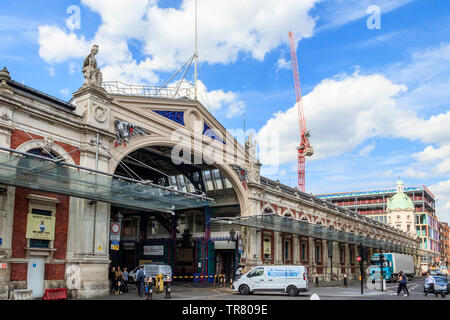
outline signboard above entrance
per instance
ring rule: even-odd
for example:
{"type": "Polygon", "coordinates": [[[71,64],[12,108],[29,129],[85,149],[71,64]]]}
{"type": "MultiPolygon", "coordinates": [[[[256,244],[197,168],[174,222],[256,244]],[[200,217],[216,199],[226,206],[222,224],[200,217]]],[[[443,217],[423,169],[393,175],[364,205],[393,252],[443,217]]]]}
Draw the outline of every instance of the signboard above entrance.
{"type": "Polygon", "coordinates": [[[28,214],[26,234],[26,238],[34,239],[49,240],[54,240],[55,218],[54,216],[47,216],[36,214],[28,214]]]}
{"type": "Polygon", "coordinates": [[[164,255],[164,246],[160,245],[155,245],[157,246],[144,246],[144,255],[148,256],[163,255],[164,255]]]}

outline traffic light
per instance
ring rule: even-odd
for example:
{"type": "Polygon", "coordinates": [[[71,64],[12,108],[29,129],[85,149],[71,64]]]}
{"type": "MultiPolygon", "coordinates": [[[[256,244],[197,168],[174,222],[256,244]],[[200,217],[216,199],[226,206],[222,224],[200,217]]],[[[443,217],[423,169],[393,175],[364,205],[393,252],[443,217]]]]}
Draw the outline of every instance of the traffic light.
{"type": "Polygon", "coordinates": [[[362,246],[360,246],[359,249],[359,257],[361,257],[361,259],[364,263],[364,261],[368,261],[368,259],[367,254],[368,256],[368,251],[366,247],[362,246]]]}

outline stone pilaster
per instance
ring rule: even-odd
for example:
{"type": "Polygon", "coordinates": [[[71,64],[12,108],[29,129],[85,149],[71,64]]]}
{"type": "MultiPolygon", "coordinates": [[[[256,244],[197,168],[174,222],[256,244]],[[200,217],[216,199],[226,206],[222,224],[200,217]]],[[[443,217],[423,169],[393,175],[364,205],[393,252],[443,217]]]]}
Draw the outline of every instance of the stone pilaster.
{"type": "MultiPolygon", "coordinates": [[[[0,237],[1,241],[0,248],[0,261],[7,264],[7,269],[0,269],[0,299],[4,299],[7,298],[7,288],[10,278],[11,266],[12,240],[12,235],[14,214],[15,188],[4,185],[0,185],[0,237]]],[[[11,80],[10,74],[6,68],[3,68],[0,72],[0,146],[3,147],[10,148],[11,136],[11,131],[13,128],[12,118],[15,107],[14,105],[8,102],[9,98],[13,93],[12,89],[8,86],[7,81],[11,80]]]]}
{"type": "MultiPolygon", "coordinates": [[[[68,233],[66,274],[67,284],[70,294],[73,298],[85,298],[109,293],[108,269],[109,265],[109,240],[110,204],[71,197],[70,202],[70,211],[68,233]]],[[[98,134],[100,143],[106,146],[110,145],[111,137],[114,131],[110,117],[110,99],[103,89],[95,87],[83,87],[74,94],[74,103],[76,107],[76,113],[82,116],[87,129],[82,138],[82,145],[80,159],[81,166],[107,172],[109,167],[109,155],[103,148],[99,147],[98,165],[96,161],[96,139],[98,134]]]]}

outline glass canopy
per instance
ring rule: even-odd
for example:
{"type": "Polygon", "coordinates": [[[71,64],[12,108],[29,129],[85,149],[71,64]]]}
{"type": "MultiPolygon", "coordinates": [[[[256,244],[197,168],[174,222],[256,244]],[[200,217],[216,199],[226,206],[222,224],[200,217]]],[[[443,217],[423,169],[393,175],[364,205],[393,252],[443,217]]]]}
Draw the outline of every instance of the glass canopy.
{"type": "Polygon", "coordinates": [[[161,211],[166,212],[185,209],[208,206],[214,203],[213,199],[198,195],[180,191],[150,183],[146,181],[140,181],[106,173],[65,163],[57,159],[51,159],[6,148],[0,149],[8,152],[0,152],[0,184],[22,187],[38,190],[109,203],[116,206],[151,211],[161,211]]]}
{"type": "Polygon", "coordinates": [[[318,238],[326,240],[365,246],[365,247],[378,248],[387,251],[395,251],[410,254],[417,254],[418,250],[414,248],[403,246],[382,240],[376,239],[353,233],[329,228],[324,226],[316,225],[303,221],[296,220],[292,218],[288,217],[279,216],[275,214],[266,214],[264,215],[257,215],[234,218],[220,217],[210,219],[214,222],[228,224],[233,224],[261,229],[271,230],[305,236],[318,238]]]}

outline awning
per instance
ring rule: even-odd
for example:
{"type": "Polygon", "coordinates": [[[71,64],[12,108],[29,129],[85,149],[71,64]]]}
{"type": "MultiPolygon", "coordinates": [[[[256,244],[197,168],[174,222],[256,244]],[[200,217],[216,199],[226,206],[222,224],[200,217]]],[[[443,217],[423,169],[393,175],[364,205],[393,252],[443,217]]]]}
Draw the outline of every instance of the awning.
{"type": "Polygon", "coordinates": [[[417,254],[417,249],[411,247],[403,246],[389,242],[364,236],[349,232],[329,228],[324,226],[316,225],[304,221],[300,221],[289,217],[285,217],[274,214],[266,214],[262,215],[256,215],[232,218],[224,217],[211,218],[211,222],[229,224],[233,224],[253,228],[271,230],[302,236],[312,237],[325,240],[358,245],[362,245],[366,247],[381,249],[385,251],[391,251],[402,252],[408,254],[417,254]]]}
{"type": "Polygon", "coordinates": [[[0,184],[27,188],[109,203],[116,206],[151,211],[168,212],[178,210],[208,206],[214,203],[213,199],[157,185],[149,182],[136,180],[65,163],[60,161],[43,157],[6,148],[0,148],[0,184]]]}

